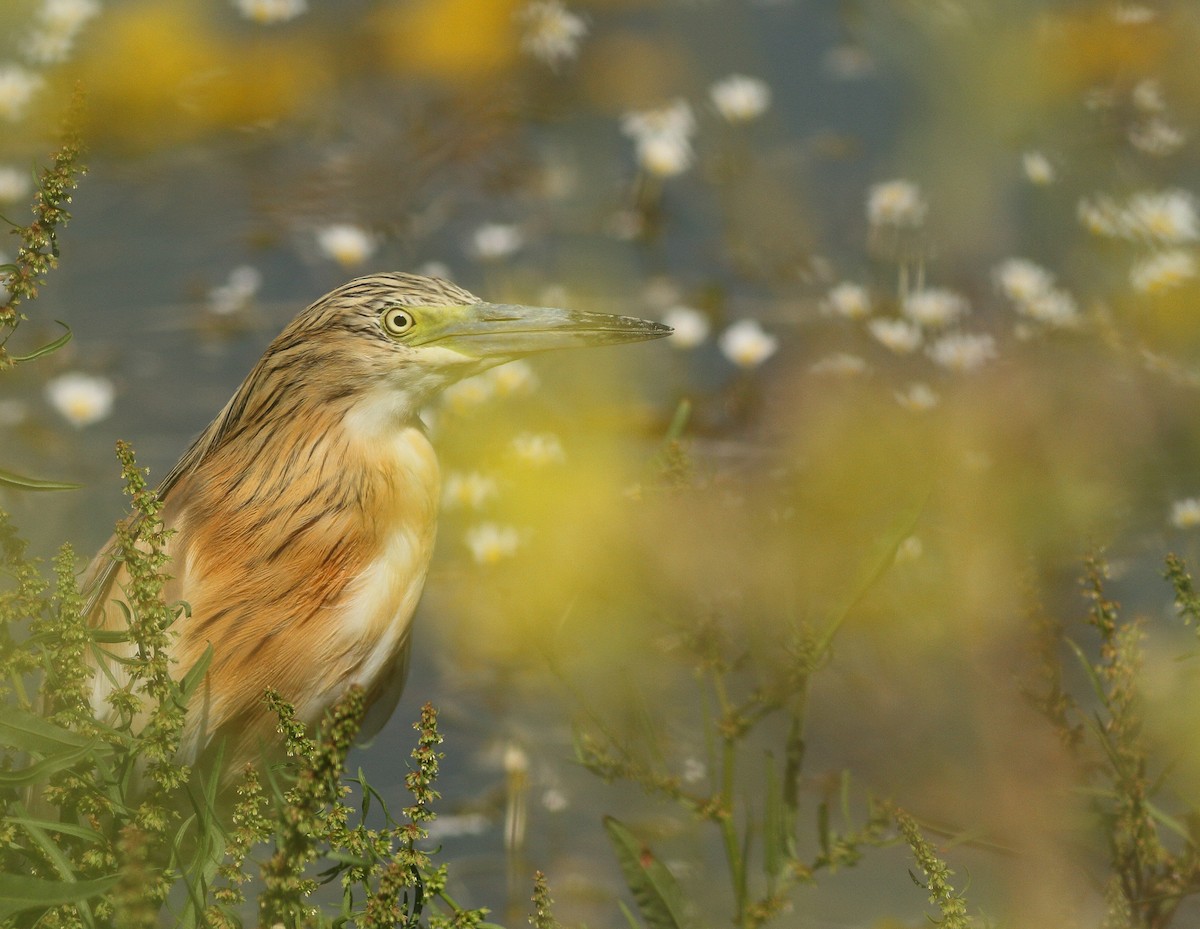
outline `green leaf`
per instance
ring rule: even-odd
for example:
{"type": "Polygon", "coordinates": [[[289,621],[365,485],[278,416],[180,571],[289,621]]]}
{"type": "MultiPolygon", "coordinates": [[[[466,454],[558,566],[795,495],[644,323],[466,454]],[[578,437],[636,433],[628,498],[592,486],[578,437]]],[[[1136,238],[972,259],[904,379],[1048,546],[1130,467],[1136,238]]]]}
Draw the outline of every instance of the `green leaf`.
{"type": "Polygon", "coordinates": [[[52,481],[26,477],[4,469],[0,469],[0,486],[10,487],[14,489],[30,491],[56,491],[78,489],[84,485],[75,483],[52,481]]]}
{"type": "Polygon", "coordinates": [[[64,750],[72,751],[84,746],[93,746],[93,739],[60,727],[37,715],[14,707],[7,707],[0,715],[0,744],[21,750],[38,753],[48,756],[64,750]]]}
{"type": "Polygon", "coordinates": [[[115,875],[84,881],[54,881],[35,878],[24,875],[0,874],[0,919],[5,919],[17,913],[38,908],[47,908],[67,903],[75,903],[104,893],[116,884],[119,876],[115,875]]]}
{"type": "Polygon", "coordinates": [[[44,759],[22,768],[0,772],[0,787],[17,787],[36,783],[51,774],[69,767],[87,756],[98,748],[103,751],[108,748],[102,743],[95,740],[76,749],[50,755],[44,759]]]}
{"type": "Polygon", "coordinates": [[[28,831],[49,831],[80,838],[92,843],[101,843],[109,841],[104,835],[97,831],[80,825],[62,822],[21,817],[9,816],[4,821],[10,824],[20,826],[28,831]]]}
{"type": "Polygon", "coordinates": [[[612,817],[605,817],[603,822],[623,871],[625,879],[648,929],[682,929],[690,924],[685,916],[683,892],[675,878],[662,862],[628,828],[612,817]]]}
{"type": "Polygon", "coordinates": [[[187,703],[202,683],[213,657],[213,649],[211,642],[197,661],[184,676],[180,685],[180,695],[182,700],[187,703]]]}
{"type": "Polygon", "coordinates": [[[55,321],[66,330],[60,337],[26,355],[18,356],[10,356],[12,361],[18,363],[28,362],[52,353],[67,344],[72,339],[72,333],[69,327],[60,321],[55,321]]]}

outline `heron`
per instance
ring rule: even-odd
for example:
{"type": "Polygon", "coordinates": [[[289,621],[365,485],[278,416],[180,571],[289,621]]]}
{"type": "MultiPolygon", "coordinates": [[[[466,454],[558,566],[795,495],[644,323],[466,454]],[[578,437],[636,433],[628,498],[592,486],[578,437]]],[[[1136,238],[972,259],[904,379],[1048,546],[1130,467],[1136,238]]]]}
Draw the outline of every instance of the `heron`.
{"type": "MultiPolygon", "coordinates": [[[[172,574],[163,596],[190,605],[174,623],[169,657],[181,675],[212,650],[203,683],[191,698],[179,746],[179,760],[192,763],[220,744],[227,775],[271,754],[277,721],[264,705],[264,692],[272,688],[294,707],[299,720],[312,727],[353,684],[362,688],[369,706],[359,738],[375,735],[396,706],[406,677],[412,619],[422,592],[434,547],[440,492],[439,463],[419,413],[449,384],[520,357],[545,350],[643,341],[669,335],[669,326],[636,318],[542,307],[490,303],[445,280],[397,272],[360,276],[304,308],[274,339],[232,397],[158,486],[172,574]]],[[[129,577],[110,540],[89,571],[89,622],[99,629],[125,629],[129,619],[121,596],[129,577]]],[[[90,702],[99,719],[113,719],[108,694],[129,682],[121,661],[94,675],[90,702]]],[[[133,645],[108,645],[115,657],[133,645]]]]}

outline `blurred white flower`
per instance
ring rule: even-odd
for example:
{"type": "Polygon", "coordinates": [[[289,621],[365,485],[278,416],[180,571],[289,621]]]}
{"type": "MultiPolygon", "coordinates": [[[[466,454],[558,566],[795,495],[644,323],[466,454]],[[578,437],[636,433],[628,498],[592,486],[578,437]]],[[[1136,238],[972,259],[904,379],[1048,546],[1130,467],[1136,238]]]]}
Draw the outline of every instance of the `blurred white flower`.
{"type": "Polygon", "coordinates": [[[61,62],[68,57],[75,38],[84,24],[100,12],[99,3],[94,0],[45,0],[36,15],[37,27],[24,43],[23,50],[30,60],[44,64],[61,62]]]}
{"type": "Polygon", "coordinates": [[[447,509],[464,508],[480,510],[498,494],[498,486],[495,478],[476,471],[465,473],[452,470],[444,479],[442,499],[447,509]]]}
{"type": "Polygon", "coordinates": [[[928,207],[917,185],[909,180],[897,179],[873,185],[869,191],[867,205],[867,216],[872,226],[918,227],[924,220],[928,207]]]}
{"type": "Polygon", "coordinates": [[[878,318],[868,322],[868,330],[874,338],[894,353],[901,354],[911,353],[921,344],[922,334],[920,327],[913,322],[904,319],[878,318]]]}
{"type": "Polygon", "coordinates": [[[1182,130],[1168,122],[1165,118],[1156,115],[1145,121],[1134,125],[1129,131],[1129,142],[1141,152],[1157,157],[1164,157],[1177,151],[1186,143],[1186,135],[1182,130]]]}
{"type": "Polygon", "coordinates": [[[771,100],[771,89],[763,80],[738,74],[734,74],[714,83],[710,89],[710,96],[717,110],[723,118],[732,123],[747,122],[758,118],[769,108],[771,100]]]}
{"type": "Polygon", "coordinates": [[[437,261],[428,261],[419,266],[418,273],[423,276],[435,278],[447,281],[453,281],[453,275],[448,265],[443,262],[437,261]]]}
{"type": "Polygon", "coordinates": [[[323,227],[317,231],[317,243],[322,253],[344,267],[348,268],[360,265],[373,255],[377,247],[376,238],[357,225],[346,223],[338,223],[323,227]]]}
{"type": "Polygon", "coordinates": [[[78,372],[70,372],[57,377],[45,384],[45,393],[49,403],[69,422],[78,428],[103,420],[111,413],[115,393],[113,383],[106,378],[78,372]]]}
{"type": "Polygon", "coordinates": [[[482,835],[491,825],[490,819],[482,813],[466,813],[462,814],[439,814],[436,819],[423,824],[425,830],[429,839],[435,841],[443,839],[482,835]]]}
{"type": "Polygon", "coordinates": [[[1136,108],[1144,112],[1162,112],[1166,106],[1162,93],[1161,83],[1157,80],[1152,78],[1145,78],[1138,82],[1134,87],[1131,93],[1131,100],[1136,108]]]}
{"type": "Polygon", "coordinates": [[[695,348],[706,340],[710,332],[710,321],[704,313],[689,307],[680,305],[671,308],[662,317],[663,322],[674,330],[668,337],[668,341],[673,347],[685,350],[695,348]]]}
{"type": "Polygon", "coordinates": [[[242,16],[257,23],[267,25],[289,21],[305,13],[307,7],[306,0],[234,0],[235,5],[242,16]]]}
{"type": "Polygon", "coordinates": [[[0,169],[0,203],[9,203],[22,200],[28,196],[32,187],[32,181],[28,171],[12,166],[2,165],[0,169]]]}
{"type": "Polygon", "coordinates": [[[698,783],[707,776],[707,767],[705,763],[699,759],[694,757],[689,757],[683,760],[682,779],[685,783],[692,784],[698,783]]]}
{"type": "Polygon", "coordinates": [[[1000,291],[1012,301],[1019,303],[1034,299],[1049,290],[1054,285],[1054,276],[1051,272],[1030,260],[1019,258],[1010,258],[998,265],[993,272],[993,277],[1000,291]]]}
{"type": "Polygon", "coordinates": [[[1074,299],[1068,292],[1060,289],[1049,289],[1027,300],[1016,303],[1015,309],[1020,314],[1038,323],[1057,328],[1070,328],[1079,324],[1081,318],[1074,299]]]}
{"type": "Polygon", "coordinates": [[[871,303],[869,294],[865,287],[854,283],[844,282],[835,286],[828,292],[821,308],[828,314],[840,316],[849,319],[862,319],[871,314],[871,303]]]}
{"type": "Polygon", "coordinates": [[[242,264],[231,271],[226,282],[211,289],[208,295],[208,303],[210,311],[217,315],[231,315],[245,310],[253,300],[262,283],[262,275],[255,267],[242,264]]]}
{"type": "Polygon", "coordinates": [[[1049,158],[1039,151],[1027,151],[1022,156],[1022,167],[1027,179],[1035,185],[1044,186],[1053,183],[1056,179],[1057,173],[1049,158]]]}
{"type": "Polygon", "coordinates": [[[0,117],[12,121],[20,120],[34,93],[45,83],[40,76],[19,64],[10,64],[0,65],[0,117]]]}
{"type": "Polygon", "coordinates": [[[483,375],[491,381],[496,395],[502,397],[529,395],[538,387],[538,378],[531,364],[523,360],[516,360],[491,369],[483,375]]]}
{"type": "Polygon", "coordinates": [[[995,339],[987,333],[957,333],[943,336],[929,346],[927,351],[931,359],[938,365],[957,372],[969,372],[975,370],[989,360],[996,357],[995,339]]]}
{"type": "Polygon", "coordinates": [[[911,412],[924,412],[937,406],[940,400],[938,395],[928,384],[917,382],[909,385],[905,390],[895,392],[894,396],[898,404],[903,408],[911,412]]]}
{"type": "Polygon", "coordinates": [[[718,339],[718,345],[723,354],[732,362],[742,368],[753,368],[761,364],[775,353],[778,347],[777,338],[765,332],[757,321],[752,319],[742,319],[732,324],[722,332],[718,339]]]}
{"type": "Polygon", "coordinates": [[[453,384],[444,389],[442,393],[442,404],[457,412],[463,412],[480,405],[491,399],[495,393],[495,384],[485,373],[464,379],[453,384]]]}
{"type": "Polygon", "coordinates": [[[516,14],[526,29],[521,41],[522,50],[544,63],[553,67],[576,56],[580,42],[589,30],[583,17],[568,10],[560,0],[535,0],[516,14]]]}
{"type": "Polygon", "coordinates": [[[1190,529],[1200,526],[1200,498],[1193,497],[1179,500],[1172,502],[1170,521],[1174,527],[1182,529],[1190,529]]]}
{"type": "MultiPolygon", "coordinates": [[[[503,526],[493,523],[483,523],[470,527],[465,534],[465,542],[476,562],[480,564],[490,565],[515,555],[520,542],[518,530],[511,526],[503,526]]],[[[506,770],[508,767],[508,753],[505,754],[506,770]]]]}
{"type": "Polygon", "coordinates": [[[629,113],[622,118],[622,132],[634,140],[637,159],[642,168],[652,174],[662,177],[674,176],[688,169],[694,161],[694,155],[690,141],[695,129],[695,120],[690,106],[683,100],[677,100],[663,108],[629,113]]]}
{"type": "Polygon", "coordinates": [[[557,813],[565,811],[569,806],[569,802],[567,796],[561,789],[552,787],[546,789],[543,794],[541,800],[543,806],[548,812],[557,813]]]}
{"type": "Polygon", "coordinates": [[[522,231],[515,224],[487,223],[476,228],[471,237],[471,249],[476,256],[485,260],[494,260],[510,256],[522,248],[525,241],[522,231]]]}
{"type": "Polygon", "coordinates": [[[905,294],[902,304],[902,312],[905,317],[925,328],[942,328],[956,321],[969,312],[969,302],[961,295],[951,290],[939,288],[928,288],[905,294]]]}
{"type": "Polygon", "coordinates": [[[522,462],[538,467],[563,463],[566,459],[565,451],[558,437],[550,433],[522,433],[513,438],[510,446],[515,457],[522,462]]]}
{"type": "Polygon", "coordinates": [[[1111,237],[1123,234],[1123,222],[1120,208],[1111,197],[1100,195],[1094,198],[1084,198],[1080,200],[1077,211],[1080,222],[1091,234],[1111,237]]]}
{"type": "Polygon", "coordinates": [[[1158,11],[1141,4],[1124,4],[1116,7],[1113,11],[1113,18],[1118,24],[1127,25],[1142,25],[1154,21],[1158,16],[1158,11]]]}
{"type": "Polygon", "coordinates": [[[859,376],[868,370],[868,363],[859,356],[846,353],[835,353],[824,357],[813,363],[809,368],[809,372],[815,375],[827,375],[847,377],[859,376]]]}
{"type": "Polygon", "coordinates": [[[1129,202],[1128,209],[1133,230],[1153,239],[1170,244],[1194,241],[1200,238],[1200,224],[1197,217],[1195,198],[1189,193],[1181,190],[1169,190],[1160,192],[1145,192],[1133,195],[1129,202]]]}
{"type": "Polygon", "coordinates": [[[1142,293],[1157,294],[1177,287],[1196,276],[1197,270],[1196,259],[1192,253],[1178,249],[1173,249],[1158,253],[1137,263],[1131,270],[1130,278],[1133,288],[1142,293]]]}

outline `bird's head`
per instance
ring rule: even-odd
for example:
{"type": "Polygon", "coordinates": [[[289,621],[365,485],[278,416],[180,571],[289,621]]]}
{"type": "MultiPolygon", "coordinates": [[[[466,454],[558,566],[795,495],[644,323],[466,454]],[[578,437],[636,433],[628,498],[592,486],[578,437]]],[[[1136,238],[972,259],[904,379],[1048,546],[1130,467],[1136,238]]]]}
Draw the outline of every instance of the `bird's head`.
{"type": "Polygon", "coordinates": [[[673,330],[662,324],[635,318],[540,307],[489,303],[444,280],[401,273],[383,273],[356,279],[336,289],[301,313],[276,341],[268,354],[286,354],[291,347],[315,340],[321,345],[326,379],[342,395],[352,387],[357,399],[388,418],[412,416],[443,388],[460,379],[526,355],[554,349],[634,342],[664,337],[673,330]]]}

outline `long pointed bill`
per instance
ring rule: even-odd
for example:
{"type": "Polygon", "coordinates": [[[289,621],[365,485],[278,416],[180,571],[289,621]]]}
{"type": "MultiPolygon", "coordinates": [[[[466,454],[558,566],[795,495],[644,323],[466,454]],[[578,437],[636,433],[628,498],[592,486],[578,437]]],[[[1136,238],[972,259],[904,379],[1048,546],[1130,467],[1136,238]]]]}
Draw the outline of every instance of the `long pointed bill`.
{"type": "Polygon", "coordinates": [[[637,318],[572,311],[554,308],[496,304],[481,302],[457,308],[458,312],[446,315],[435,325],[427,328],[409,344],[438,345],[472,357],[487,358],[515,357],[548,350],[642,341],[665,337],[674,330],[662,324],[637,318]]]}

